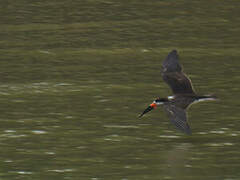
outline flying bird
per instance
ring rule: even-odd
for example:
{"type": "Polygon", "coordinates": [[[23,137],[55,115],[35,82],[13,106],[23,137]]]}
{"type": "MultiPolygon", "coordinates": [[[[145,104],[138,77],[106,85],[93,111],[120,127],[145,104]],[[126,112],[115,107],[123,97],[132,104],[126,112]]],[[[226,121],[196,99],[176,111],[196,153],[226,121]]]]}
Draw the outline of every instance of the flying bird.
{"type": "Polygon", "coordinates": [[[162,64],[162,69],[161,74],[163,79],[170,87],[173,93],[173,95],[166,98],[158,98],[151,103],[143,112],[139,117],[141,117],[148,112],[160,105],[164,105],[163,106],[169,117],[171,122],[181,131],[187,134],[191,134],[191,130],[189,125],[187,121],[187,114],[186,112],[188,107],[193,103],[208,100],[214,100],[217,98],[212,95],[206,95],[200,96],[196,94],[193,88],[191,81],[183,72],[182,67],[179,62],[179,58],[178,54],[176,50],[172,50],[165,59],[162,64]]]}

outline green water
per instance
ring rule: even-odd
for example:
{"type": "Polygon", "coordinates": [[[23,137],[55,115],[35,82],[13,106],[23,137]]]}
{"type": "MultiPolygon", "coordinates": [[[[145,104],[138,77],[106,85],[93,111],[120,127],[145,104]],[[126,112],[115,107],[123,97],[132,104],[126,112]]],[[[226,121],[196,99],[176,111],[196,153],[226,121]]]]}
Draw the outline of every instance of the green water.
{"type": "Polygon", "coordinates": [[[99,0],[65,1],[61,0],[45,1],[20,0],[16,1],[0,1],[0,145],[0,179],[6,180],[25,179],[41,180],[43,179],[98,180],[240,180],[240,145],[239,96],[240,22],[240,2],[232,0],[226,1],[220,0],[204,1],[131,0],[127,1],[99,0]],[[161,80],[160,71],[162,61],[173,48],[178,50],[185,71],[192,80],[198,94],[214,94],[219,97],[220,101],[200,103],[190,107],[188,117],[194,135],[188,136],[177,131],[169,121],[161,107],[140,119],[136,117],[157,97],[164,97],[171,94],[169,87],[161,80]]]}

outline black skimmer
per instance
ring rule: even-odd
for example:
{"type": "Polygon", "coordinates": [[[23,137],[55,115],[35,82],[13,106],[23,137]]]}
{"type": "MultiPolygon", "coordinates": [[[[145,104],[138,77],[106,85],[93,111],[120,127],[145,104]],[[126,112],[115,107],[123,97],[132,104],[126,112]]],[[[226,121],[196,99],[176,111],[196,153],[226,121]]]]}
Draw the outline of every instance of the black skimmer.
{"type": "Polygon", "coordinates": [[[183,73],[182,68],[179,62],[178,54],[176,50],[172,50],[168,55],[164,61],[163,61],[161,74],[164,81],[169,85],[173,92],[173,96],[169,96],[166,98],[158,98],[151,104],[147,107],[139,117],[142,117],[146,113],[150,111],[156,107],[162,104],[166,111],[171,121],[178,129],[187,134],[191,134],[191,130],[189,125],[187,121],[187,116],[186,111],[190,104],[201,101],[210,100],[214,100],[217,98],[212,95],[208,95],[200,96],[195,93],[193,87],[189,78],[183,73]]]}

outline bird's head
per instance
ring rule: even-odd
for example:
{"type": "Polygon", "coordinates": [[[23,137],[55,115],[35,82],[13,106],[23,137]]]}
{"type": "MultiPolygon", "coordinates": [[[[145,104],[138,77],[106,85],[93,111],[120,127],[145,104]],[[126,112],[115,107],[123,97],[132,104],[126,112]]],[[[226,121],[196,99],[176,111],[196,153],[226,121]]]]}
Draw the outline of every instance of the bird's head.
{"type": "Polygon", "coordinates": [[[158,98],[151,103],[143,112],[141,112],[143,113],[138,116],[141,117],[148,112],[149,112],[153,109],[160,105],[165,104],[163,103],[168,101],[168,99],[164,98],[158,98]]]}

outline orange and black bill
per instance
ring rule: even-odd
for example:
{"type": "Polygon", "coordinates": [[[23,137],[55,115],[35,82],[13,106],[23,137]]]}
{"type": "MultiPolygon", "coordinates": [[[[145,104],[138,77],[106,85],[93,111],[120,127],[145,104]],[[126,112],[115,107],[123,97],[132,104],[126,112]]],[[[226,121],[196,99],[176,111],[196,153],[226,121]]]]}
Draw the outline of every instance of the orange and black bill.
{"type": "Polygon", "coordinates": [[[143,117],[142,116],[150,111],[156,107],[156,103],[153,103],[147,107],[143,112],[143,113],[139,115],[139,117],[143,117]]]}

